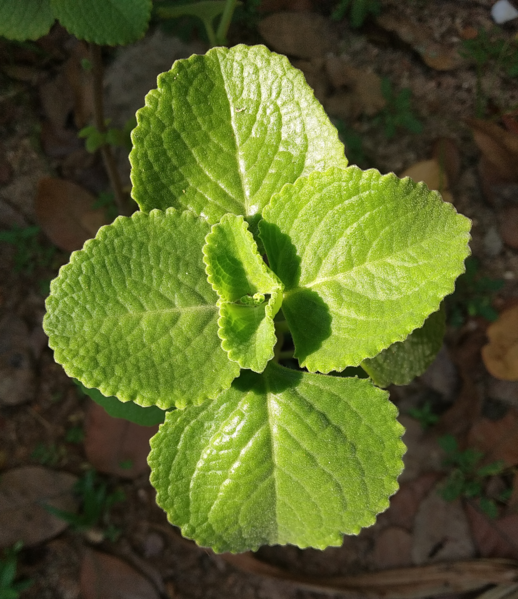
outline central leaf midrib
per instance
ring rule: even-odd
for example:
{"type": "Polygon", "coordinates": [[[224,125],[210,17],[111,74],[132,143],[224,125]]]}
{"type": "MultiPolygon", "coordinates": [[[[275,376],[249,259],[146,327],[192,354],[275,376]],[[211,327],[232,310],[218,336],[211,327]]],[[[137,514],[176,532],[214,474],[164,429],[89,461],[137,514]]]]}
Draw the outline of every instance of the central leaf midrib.
{"type": "Polygon", "coordinates": [[[243,170],[240,158],[240,150],[238,142],[237,128],[236,125],[233,112],[235,107],[233,105],[231,101],[231,97],[228,90],[227,83],[221,61],[220,53],[218,51],[216,54],[224,88],[229,107],[229,116],[230,124],[234,137],[236,152],[236,160],[239,177],[241,182],[242,198],[242,202],[244,206],[244,214],[248,216],[249,198],[246,189],[245,181],[246,177],[246,172],[243,170]]]}
{"type": "Polygon", "coordinates": [[[101,317],[95,314],[89,319],[84,320],[94,320],[107,321],[111,319],[115,319],[120,320],[127,317],[172,313],[178,312],[205,311],[219,311],[217,306],[206,305],[208,306],[191,306],[183,308],[174,307],[174,308],[139,311],[127,311],[122,314],[112,314],[101,317]]]}

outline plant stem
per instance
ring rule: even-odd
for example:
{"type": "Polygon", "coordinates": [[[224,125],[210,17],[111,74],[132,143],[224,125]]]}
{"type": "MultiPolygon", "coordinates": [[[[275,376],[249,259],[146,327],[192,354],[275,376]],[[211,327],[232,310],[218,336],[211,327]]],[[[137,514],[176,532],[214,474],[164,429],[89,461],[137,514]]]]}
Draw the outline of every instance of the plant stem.
{"type": "Polygon", "coordinates": [[[287,350],[279,352],[278,359],[281,360],[292,359],[294,356],[294,351],[292,348],[291,350],[287,350]]]}
{"type": "MultiPolygon", "coordinates": [[[[93,105],[95,127],[102,133],[107,133],[104,116],[103,95],[103,65],[101,51],[101,47],[95,44],[90,44],[90,51],[92,64],[94,107],[93,105]]],[[[127,216],[131,214],[131,208],[128,199],[123,190],[121,179],[117,168],[112,150],[109,145],[104,144],[100,149],[104,165],[108,175],[118,209],[120,214],[127,216]]]]}
{"type": "Polygon", "coordinates": [[[227,41],[226,37],[232,18],[237,2],[237,0],[227,0],[216,34],[217,43],[221,45],[225,45],[227,41]]]}
{"type": "Polygon", "coordinates": [[[281,333],[290,333],[290,330],[288,324],[286,320],[281,320],[283,321],[275,321],[275,326],[276,332],[281,333]]]}
{"type": "Polygon", "coordinates": [[[203,21],[209,41],[211,48],[212,48],[218,45],[218,43],[217,38],[212,25],[212,21],[209,19],[203,19],[203,21]]]}

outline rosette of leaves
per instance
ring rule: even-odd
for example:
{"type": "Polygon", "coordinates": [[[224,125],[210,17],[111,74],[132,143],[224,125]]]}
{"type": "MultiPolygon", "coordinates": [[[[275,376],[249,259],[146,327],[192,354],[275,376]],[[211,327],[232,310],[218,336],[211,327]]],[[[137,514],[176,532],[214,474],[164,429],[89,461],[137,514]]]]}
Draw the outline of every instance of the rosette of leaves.
{"type": "Polygon", "coordinates": [[[220,48],[175,63],[146,98],[133,134],[132,168],[133,196],[141,208],[131,218],[120,217],[74,254],[52,285],[44,325],[56,358],[70,375],[108,396],[170,411],[153,441],[149,461],[158,502],[186,536],[218,551],[238,552],[268,544],[286,543],[320,548],[341,543],[343,534],[355,534],[372,523],[396,490],[404,451],[396,409],[385,392],[368,379],[333,376],[391,350],[366,368],[381,385],[415,376],[429,361],[442,320],[435,316],[445,295],[450,293],[467,257],[470,222],[423,184],[348,166],[337,133],[302,76],[286,59],[260,46],[220,48]],[[280,327],[290,330],[301,369],[291,371],[277,362],[275,347],[280,327]]]}
{"type": "Polygon", "coordinates": [[[0,4],[0,36],[20,41],[37,39],[47,34],[56,19],[70,33],[83,40],[101,45],[123,45],[131,43],[142,37],[147,29],[151,13],[152,0],[3,0],[0,4]]]}

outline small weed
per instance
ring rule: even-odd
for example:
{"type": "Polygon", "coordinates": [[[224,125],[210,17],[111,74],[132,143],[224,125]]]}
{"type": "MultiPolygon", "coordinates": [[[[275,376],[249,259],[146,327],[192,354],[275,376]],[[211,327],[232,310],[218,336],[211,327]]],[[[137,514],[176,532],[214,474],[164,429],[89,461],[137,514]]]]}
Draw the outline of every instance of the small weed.
{"type": "Polygon", "coordinates": [[[17,555],[20,551],[22,547],[22,543],[18,542],[11,548],[4,550],[3,555],[0,559],[0,599],[18,599],[21,593],[33,584],[33,580],[23,580],[15,583],[17,567],[17,555]]]}
{"type": "MultiPolygon", "coordinates": [[[[85,146],[87,151],[93,153],[103,146],[108,145],[116,147],[125,147],[128,151],[132,149],[131,132],[136,126],[136,119],[133,117],[127,121],[122,129],[114,128],[108,128],[105,132],[101,131],[92,125],[85,127],[79,131],[78,136],[85,139],[85,146]]],[[[108,125],[110,121],[108,119],[105,124],[108,125]]]]}
{"type": "Polygon", "coordinates": [[[78,444],[84,441],[84,431],[82,427],[72,427],[66,431],[65,437],[65,441],[71,443],[78,444]]]}
{"type": "Polygon", "coordinates": [[[347,11],[349,14],[351,27],[356,28],[361,26],[369,15],[375,16],[379,14],[381,9],[381,4],[379,0],[340,0],[334,9],[331,15],[332,19],[337,21],[343,19],[347,11]]]}
{"type": "Polygon", "coordinates": [[[128,460],[124,460],[119,463],[119,467],[124,470],[128,470],[132,468],[133,466],[133,461],[129,459],[128,460]]]}
{"type": "Polygon", "coordinates": [[[503,280],[492,279],[479,275],[479,261],[475,258],[471,256],[466,259],[465,265],[467,270],[457,280],[453,294],[446,298],[446,304],[449,324],[454,327],[458,327],[462,326],[468,317],[480,316],[489,321],[494,321],[498,318],[498,313],[491,305],[494,293],[501,289],[504,284],[503,280]]]}
{"type": "Polygon", "coordinates": [[[42,465],[49,466],[55,466],[60,463],[62,459],[66,456],[66,449],[62,446],[58,445],[54,443],[46,445],[42,443],[39,443],[32,452],[31,457],[42,465]]]}
{"type": "Polygon", "coordinates": [[[113,537],[117,529],[110,524],[109,519],[109,513],[112,506],[126,499],[122,490],[109,491],[107,483],[98,477],[94,470],[89,470],[74,486],[74,491],[81,501],[81,508],[78,514],[55,508],[49,505],[45,506],[48,511],[70,524],[73,529],[77,531],[84,531],[100,525],[105,525],[105,536],[108,536],[108,532],[113,537]]]}
{"type": "Polygon", "coordinates": [[[40,244],[38,237],[40,231],[39,227],[33,227],[21,228],[16,226],[7,231],[0,231],[0,242],[4,242],[15,246],[16,251],[15,256],[15,271],[28,275],[32,274],[35,268],[39,267],[50,268],[55,254],[55,246],[45,247],[40,244]]]}
{"type": "Polygon", "coordinates": [[[430,401],[426,401],[421,408],[413,408],[408,410],[408,414],[419,422],[423,430],[426,430],[437,423],[440,417],[432,411],[432,405],[430,401]]]}
{"type": "Polygon", "coordinates": [[[115,200],[115,195],[111,192],[101,192],[93,206],[93,208],[105,208],[107,217],[111,222],[118,216],[119,212],[115,200]]]}
{"type": "Polygon", "coordinates": [[[399,128],[403,128],[412,133],[421,133],[422,129],[422,124],[414,114],[412,108],[411,102],[412,92],[409,88],[403,88],[397,94],[394,90],[392,84],[388,78],[382,78],[382,93],[387,103],[383,110],[375,117],[374,122],[384,126],[385,136],[389,139],[393,138],[399,128]]]}
{"type": "MultiPolygon", "coordinates": [[[[488,477],[500,474],[505,470],[505,464],[501,461],[496,461],[482,466],[478,466],[484,456],[482,452],[472,448],[461,451],[458,446],[456,439],[451,435],[446,435],[438,439],[439,445],[447,453],[442,465],[451,470],[446,482],[441,491],[441,496],[447,501],[452,501],[460,497],[471,499],[479,498],[479,508],[491,518],[497,518],[498,510],[495,500],[483,495],[485,482],[488,477]]],[[[495,499],[503,502],[506,494],[502,494],[495,499]]]]}

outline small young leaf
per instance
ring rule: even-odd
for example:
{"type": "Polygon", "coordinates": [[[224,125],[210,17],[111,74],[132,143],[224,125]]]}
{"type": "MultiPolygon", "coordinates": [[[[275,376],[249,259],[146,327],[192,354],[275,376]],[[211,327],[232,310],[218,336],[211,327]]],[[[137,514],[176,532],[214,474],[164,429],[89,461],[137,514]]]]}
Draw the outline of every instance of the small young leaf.
{"type": "Polygon", "coordinates": [[[80,389],[95,402],[104,408],[109,415],[115,418],[121,418],[142,426],[155,426],[164,422],[166,412],[155,406],[152,406],[144,408],[133,402],[121,402],[115,397],[105,397],[99,390],[87,388],[78,381],[76,381],[80,389]]]}
{"type": "Polygon", "coordinates": [[[122,45],[134,42],[143,36],[147,28],[151,13],[152,0],[50,0],[53,12],[63,27],[78,38],[100,45],[122,45]]]}
{"type": "Polygon", "coordinates": [[[230,359],[238,362],[241,368],[249,368],[257,372],[262,372],[273,355],[273,350],[276,340],[273,318],[280,308],[282,301],[282,284],[274,273],[267,267],[258,251],[256,243],[243,217],[227,213],[218,224],[213,226],[211,232],[207,237],[203,252],[209,282],[220,297],[219,335],[222,340],[222,346],[228,353],[230,359]],[[268,299],[264,295],[271,295],[268,299]]]}
{"type": "Polygon", "coordinates": [[[152,450],[148,460],[152,468],[151,480],[158,492],[157,502],[166,511],[171,522],[181,527],[184,535],[218,552],[255,550],[262,544],[292,544],[323,549],[330,545],[340,546],[343,534],[357,534],[362,526],[369,526],[374,522],[376,514],[388,507],[388,497],[398,489],[396,479],[402,469],[402,458],[405,448],[400,439],[402,428],[396,420],[397,411],[385,392],[375,387],[367,380],[316,375],[286,369],[271,362],[262,375],[244,371],[231,387],[213,402],[169,413],[159,432],[151,441],[152,450]]]}
{"type": "Polygon", "coordinates": [[[228,388],[239,372],[239,366],[230,360],[221,348],[218,334],[218,317],[217,296],[207,281],[202,256],[204,240],[210,228],[207,223],[188,212],[180,213],[170,210],[165,213],[154,211],[147,215],[137,212],[130,218],[119,217],[112,225],[101,228],[95,239],[87,242],[83,250],[74,253],[69,264],[61,269],[59,277],[52,282],[44,325],[57,362],[62,364],[69,375],[78,379],[88,387],[97,387],[106,396],[116,396],[122,401],[132,400],[142,406],[156,405],[161,408],[182,407],[189,403],[198,404],[228,388]]]}
{"type": "Polygon", "coordinates": [[[146,95],[146,106],[137,112],[138,127],[132,133],[134,148],[130,156],[132,167],[133,196],[143,211],[171,207],[188,208],[214,225],[227,212],[248,216],[258,215],[274,193],[280,191],[285,183],[293,183],[298,177],[334,166],[347,166],[343,147],[334,128],[301,73],[290,65],[287,58],[271,52],[263,46],[250,47],[239,45],[232,48],[216,47],[206,54],[175,62],[172,69],[158,77],[158,88],[146,95]]]}
{"type": "Polygon", "coordinates": [[[407,178],[400,180],[394,174],[382,175],[376,170],[363,171],[353,166],[346,169],[331,169],[323,173],[317,172],[283,188],[263,211],[263,220],[259,223],[260,235],[266,249],[270,267],[285,285],[282,308],[294,340],[296,356],[309,371],[329,372],[360,364],[365,359],[375,356],[391,344],[405,339],[414,329],[422,326],[427,316],[438,309],[443,297],[452,292],[456,277],[463,271],[468,249],[470,221],[456,212],[452,205],[443,202],[439,194],[407,178]]]}
{"type": "Polygon", "coordinates": [[[441,347],[445,330],[445,312],[443,308],[429,316],[422,327],[414,330],[404,341],[394,343],[375,357],[363,361],[361,365],[373,380],[375,384],[381,387],[387,387],[391,384],[406,385],[417,376],[421,375],[433,361],[441,347]]]}
{"type": "Polygon", "coordinates": [[[38,39],[48,33],[55,19],[50,6],[50,0],[3,0],[0,4],[0,35],[10,39],[21,41],[38,39]]]}

